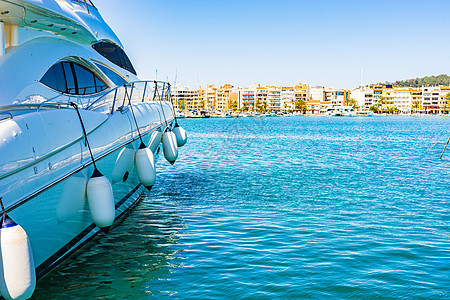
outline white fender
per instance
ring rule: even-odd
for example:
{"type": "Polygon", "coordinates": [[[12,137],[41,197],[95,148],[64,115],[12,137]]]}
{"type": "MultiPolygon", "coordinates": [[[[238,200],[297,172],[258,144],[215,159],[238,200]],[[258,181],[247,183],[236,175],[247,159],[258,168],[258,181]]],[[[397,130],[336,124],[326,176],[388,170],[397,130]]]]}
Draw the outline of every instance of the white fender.
{"type": "Polygon", "coordinates": [[[173,129],[174,130],[172,130],[176,137],[177,145],[179,147],[181,147],[185,145],[187,141],[187,134],[185,130],[180,126],[176,123],[173,129]]]}
{"type": "Polygon", "coordinates": [[[163,135],[161,131],[159,130],[157,130],[152,133],[149,144],[149,148],[154,154],[157,149],[161,141],[163,135]]]}
{"type": "Polygon", "coordinates": [[[106,233],[108,232],[110,227],[113,223],[115,218],[115,206],[113,192],[112,187],[108,179],[104,176],[97,170],[95,170],[94,173],[87,183],[87,195],[89,206],[90,213],[92,218],[94,222],[100,229],[106,233]]]}
{"type": "Polygon", "coordinates": [[[156,174],[154,158],[153,152],[148,148],[143,145],[136,152],[135,163],[138,176],[141,183],[150,191],[155,182],[156,178],[156,174]]]}
{"type": "Polygon", "coordinates": [[[175,135],[170,129],[166,129],[166,131],[165,131],[162,139],[164,156],[165,156],[166,160],[173,165],[175,162],[178,156],[178,148],[176,139],[175,135]]]}
{"type": "Polygon", "coordinates": [[[76,174],[78,175],[71,176],[66,182],[57,207],[56,212],[57,221],[62,222],[66,221],[70,219],[78,212],[84,208],[86,201],[86,192],[87,178],[82,175],[84,174],[76,174]]]}
{"type": "Polygon", "coordinates": [[[23,228],[7,216],[2,225],[0,236],[1,236],[0,251],[1,249],[0,262],[0,292],[5,299],[27,299],[31,297],[36,287],[36,276],[33,256],[31,246],[27,235],[23,228]]]}
{"type": "Polygon", "coordinates": [[[122,149],[118,155],[112,173],[112,179],[113,183],[116,182],[126,181],[126,179],[131,170],[133,166],[135,155],[135,149],[130,145],[128,145],[128,146],[122,149]]]}

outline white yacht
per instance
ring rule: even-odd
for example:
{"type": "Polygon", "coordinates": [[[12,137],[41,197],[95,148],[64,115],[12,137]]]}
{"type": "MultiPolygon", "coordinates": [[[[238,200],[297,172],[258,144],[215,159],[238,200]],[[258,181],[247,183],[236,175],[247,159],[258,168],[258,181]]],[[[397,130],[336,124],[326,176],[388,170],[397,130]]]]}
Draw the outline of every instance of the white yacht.
{"type": "Polygon", "coordinates": [[[139,80],[135,70],[118,38],[102,18],[98,10],[90,0],[0,0],[0,199],[4,205],[5,213],[26,231],[31,249],[37,278],[42,276],[101,232],[92,217],[92,208],[86,186],[94,171],[94,166],[107,178],[112,187],[114,218],[119,218],[136,203],[145,188],[137,166],[134,154],[142,144],[147,147],[155,140],[149,141],[155,133],[164,140],[163,132],[171,130],[175,117],[170,101],[170,84],[162,82],[139,80]],[[130,153],[123,163],[124,153],[130,153]]]}
{"type": "Polygon", "coordinates": [[[326,114],[328,116],[343,116],[352,117],[357,116],[356,112],[352,106],[345,106],[337,105],[333,105],[327,109],[326,114]]]}

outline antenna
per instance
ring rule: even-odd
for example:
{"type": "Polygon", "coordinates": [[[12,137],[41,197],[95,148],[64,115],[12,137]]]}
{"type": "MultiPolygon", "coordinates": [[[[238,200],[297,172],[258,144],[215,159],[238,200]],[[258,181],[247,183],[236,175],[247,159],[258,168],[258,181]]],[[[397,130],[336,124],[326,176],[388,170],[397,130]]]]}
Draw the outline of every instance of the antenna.
{"type": "Polygon", "coordinates": [[[176,67],[176,72],[174,82],[174,87],[176,85],[177,81],[177,69],[176,67]]]}
{"type": "Polygon", "coordinates": [[[365,87],[364,86],[364,69],[362,66],[361,75],[361,88],[365,87]]]}

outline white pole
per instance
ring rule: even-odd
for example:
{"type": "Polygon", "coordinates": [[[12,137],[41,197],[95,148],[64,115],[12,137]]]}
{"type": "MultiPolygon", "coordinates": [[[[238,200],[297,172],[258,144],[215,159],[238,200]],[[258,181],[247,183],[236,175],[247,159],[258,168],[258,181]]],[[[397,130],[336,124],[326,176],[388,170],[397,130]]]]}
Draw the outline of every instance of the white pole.
{"type": "Polygon", "coordinates": [[[4,23],[2,22],[0,22],[0,56],[6,55],[5,54],[5,32],[4,23]]]}
{"type": "Polygon", "coordinates": [[[10,41],[10,46],[18,46],[19,44],[19,26],[17,25],[10,25],[11,36],[10,41]]]}

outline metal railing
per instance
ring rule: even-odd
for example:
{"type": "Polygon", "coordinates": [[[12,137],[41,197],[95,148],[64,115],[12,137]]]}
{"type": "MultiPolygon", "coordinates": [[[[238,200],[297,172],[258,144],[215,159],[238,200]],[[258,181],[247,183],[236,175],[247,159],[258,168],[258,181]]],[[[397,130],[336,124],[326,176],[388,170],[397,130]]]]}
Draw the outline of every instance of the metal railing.
{"type": "Polygon", "coordinates": [[[167,101],[171,102],[171,86],[169,83],[160,81],[134,81],[114,88],[99,95],[91,96],[84,96],[62,95],[49,99],[38,104],[37,111],[41,109],[64,108],[69,108],[71,102],[74,102],[81,109],[90,110],[105,113],[110,113],[112,114],[121,107],[128,105],[129,101],[134,102],[157,101],[167,101]]]}
{"type": "Polygon", "coordinates": [[[13,115],[9,112],[1,112],[0,115],[0,121],[3,120],[8,119],[12,119],[13,117],[13,115]]]}

